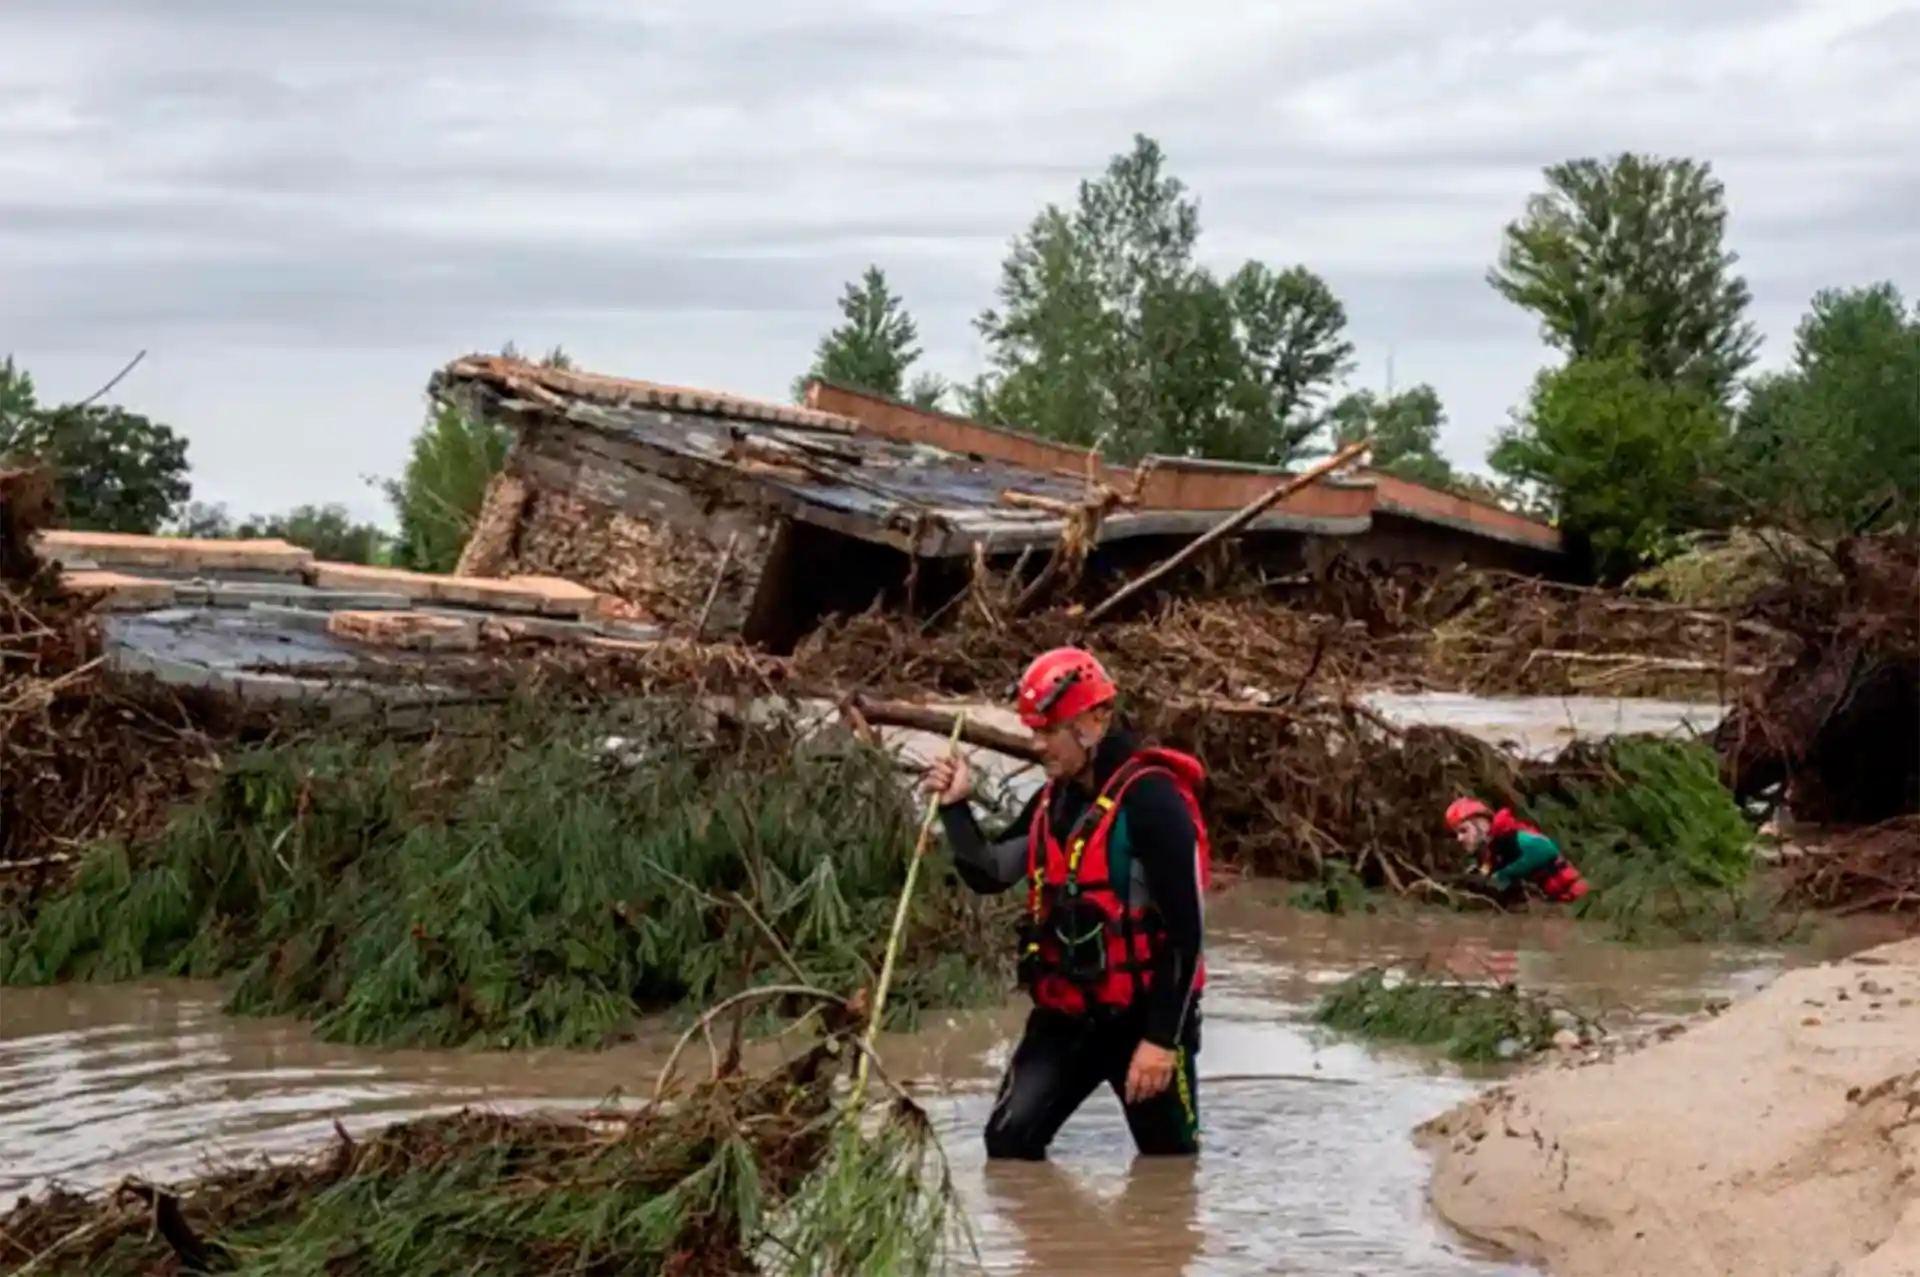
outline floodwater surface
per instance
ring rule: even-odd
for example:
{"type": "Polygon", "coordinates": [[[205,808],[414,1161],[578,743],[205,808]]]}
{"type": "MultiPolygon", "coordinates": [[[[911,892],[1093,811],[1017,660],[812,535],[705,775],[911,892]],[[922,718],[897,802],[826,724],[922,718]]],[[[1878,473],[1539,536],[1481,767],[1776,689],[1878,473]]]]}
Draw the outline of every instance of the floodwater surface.
{"type": "MultiPolygon", "coordinates": [[[[1020,1008],[958,1016],[885,1046],[890,1072],[922,1094],[942,1133],[973,1217],[985,1271],[997,1274],[1310,1274],[1379,1277],[1489,1277],[1526,1271],[1474,1252],[1436,1226],[1423,1206],[1428,1165],[1411,1140],[1414,1126],[1471,1094],[1477,1083],[1412,1052],[1373,1052],[1325,1038],[1302,1019],[1318,989],[1363,964],[1401,960],[1554,988],[1582,1006],[1623,1019],[1680,1015],[1759,986],[1786,964],[1852,947],[1845,936],[1794,954],[1702,947],[1659,949],[1608,946],[1561,920],[1469,920],[1437,914],[1333,919],[1279,908],[1253,887],[1224,894],[1212,908],[1212,971],[1199,1064],[1205,1147],[1197,1162],[1135,1162],[1116,1101],[1101,1092],[1066,1126],[1049,1165],[985,1166],[979,1138],[994,1080],[1020,1024],[1020,1008]]],[[[0,991],[0,1199],[61,1181],[100,1186],[132,1172],[157,1179],[188,1175],[213,1158],[302,1151],[325,1139],[337,1121],[352,1131],[463,1104],[519,1109],[592,1104],[649,1093],[666,1051],[664,1037],[599,1053],[380,1052],[317,1043],[302,1024],[225,1017],[210,985],[144,985],[0,991]]]]}

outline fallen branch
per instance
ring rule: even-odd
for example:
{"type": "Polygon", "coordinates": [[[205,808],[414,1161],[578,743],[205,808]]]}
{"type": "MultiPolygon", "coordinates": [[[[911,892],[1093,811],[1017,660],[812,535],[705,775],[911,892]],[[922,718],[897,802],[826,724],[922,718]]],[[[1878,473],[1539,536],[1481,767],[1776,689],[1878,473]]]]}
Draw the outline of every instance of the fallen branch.
{"type": "Polygon", "coordinates": [[[1179,551],[1121,588],[1087,613],[1084,619],[1087,624],[1095,623],[1124,601],[1190,560],[1207,547],[1237,532],[1286,497],[1309,486],[1370,448],[1373,440],[1366,437],[1348,445],[1321,462],[1297,475],[1289,477],[1189,543],[1179,551]]]}
{"type": "MultiPolygon", "coordinates": [[[[852,708],[868,724],[900,727],[944,734],[951,733],[957,722],[966,718],[963,712],[904,702],[873,700],[857,694],[851,701],[852,708]]],[[[1040,761],[1040,746],[1029,736],[966,720],[958,738],[967,744],[1027,761],[1040,761]]]]}
{"type": "Polygon", "coordinates": [[[1724,673],[1745,676],[1756,676],[1767,672],[1763,667],[1739,665],[1731,666],[1715,661],[1647,656],[1635,653],[1594,653],[1554,649],[1541,649],[1530,653],[1525,664],[1530,666],[1534,661],[1543,659],[1586,664],[1627,666],[1636,669],[1710,673],[1724,673]]]}

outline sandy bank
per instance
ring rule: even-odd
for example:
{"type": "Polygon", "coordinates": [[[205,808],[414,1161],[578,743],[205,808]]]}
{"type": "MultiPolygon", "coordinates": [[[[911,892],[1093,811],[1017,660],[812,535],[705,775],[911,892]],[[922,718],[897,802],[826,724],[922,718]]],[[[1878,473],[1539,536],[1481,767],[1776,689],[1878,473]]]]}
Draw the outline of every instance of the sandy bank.
{"type": "Polygon", "coordinates": [[[1432,1201],[1453,1227],[1545,1266],[1557,1277],[1878,1277],[1920,1271],[1920,941],[1903,941],[1842,962],[1786,973],[1762,993],[1663,1041],[1591,1062],[1550,1064],[1437,1119],[1423,1130],[1437,1157],[1432,1201]]]}

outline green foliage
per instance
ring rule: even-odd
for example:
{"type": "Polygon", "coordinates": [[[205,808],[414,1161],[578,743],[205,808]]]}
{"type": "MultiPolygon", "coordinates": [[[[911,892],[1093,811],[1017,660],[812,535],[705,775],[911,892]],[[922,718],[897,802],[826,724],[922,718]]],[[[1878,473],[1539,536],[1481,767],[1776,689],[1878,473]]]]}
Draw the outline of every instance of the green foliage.
{"type": "Polygon", "coordinates": [[[906,1104],[861,1124],[832,1095],[846,1043],[834,1040],[764,1078],[731,1073],[670,1106],[575,1116],[506,1116],[471,1110],[398,1123],[353,1141],[344,1134],[317,1157],[216,1170],[178,1188],[177,1217],[212,1262],[185,1263],[172,1244],[178,1232],[105,1196],[89,1198],[55,1189],[0,1216],[0,1233],[33,1260],[19,1272],[95,1277],[142,1277],[161,1272],[212,1270],[252,1277],[430,1277],[701,1274],[762,1272],[789,1277],[837,1277],[854,1272],[929,1277],[966,1228],[925,1113],[906,1104]],[[833,1225],[823,1236],[808,1231],[814,1223],[833,1225]]]}
{"type": "MultiPolygon", "coordinates": [[[[858,283],[848,283],[838,304],[844,321],[820,340],[810,370],[794,382],[795,400],[803,399],[807,384],[817,379],[899,400],[908,397],[907,372],[920,355],[917,328],[901,297],[892,291],[882,269],[869,265],[858,283]]],[[[945,383],[936,376],[922,375],[911,387],[915,403],[932,396],[923,406],[936,408],[945,383]]]]}
{"type": "Polygon", "coordinates": [[[1587,542],[1597,574],[1616,581],[1677,548],[1676,532],[1697,523],[1708,502],[1707,482],[1724,455],[1727,427],[1713,401],[1700,389],[1647,376],[1642,361],[1631,353],[1607,358],[1581,358],[1538,376],[1525,414],[1503,431],[1489,458],[1496,471],[1544,491],[1556,510],[1563,529],[1587,542]]]}
{"type": "Polygon", "coordinates": [[[38,409],[37,392],[30,374],[18,366],[11,355],[0,361],[0,432],[10,433],[20,428],[20,423],[38,409]]]}
{"type": "Polygon", "coordinates": [[[196,538],[241,539],[277,538],[309,550],[321,561],[374,565],[385,561],[387,534],[375,524],[356,522],[344,506],[306,504],[279,515],[255,515],[236,523],[221,504],[189,503],[172,529],[179,535],[196,538]]]}
{"type": "Polygon", "coordinates": [[[1843,534],[1878,502],[1893,497],[1892,518],[1920,519],[1920,306],[1910,307],[1892,283],[1865,288],[1821,291],[1799,325],[1793,364],[1787,371],[1756,380],[1736,421],[1731,450],[1732,485],[1753,511],[1765,513],[1769,521],[1832,534],[1843,534]]]}
{"type": "MultiPolygon", "coordinates": [[[[411,444],[409,459],[400,477],[381,485],[400,525],[389,552],[395,566],[417,571],[443,573],[453,571],[481,510],[490,482],[504,467],[512,442],[511,430],[500,424],[464,414],[454,403],[435,402],[411,444]]],[[[542,366],[564,370],[572,369],[575,363],[563,348],[556,345],[537,361],[542,366]]],[[[525,359],[510,340],[502,346],[502,357],[525,359]]]]}
{"type": "Polygon", "coordinates": [[[948,399],[955,389],[949,380],[937,373],[923,372],[915,376],[907,391],[906,400],[916,407],[932,411],[944,410],[948,399]]]}
{"type": "Polygon", "coordinates": [[[505,465],[512,434],[505,426],[465,414],[450,403],[436,404],[412,444],[409,459],[401,477],[384,485],[400,526],[392,554],[397,566],[423,572],[452,572],[482,508],[489,484],[505,465]]]}
{"type": "Polygon", "coordinates": [[[1370,968],[1342,981],[1322,997],[1315,1010],[1315,1021],[1328,1028],[1377,1041],[1440,1049],[1446,1057],[1460,1063],[1484,1064],[1511,1060],[1552,1047],[1554,1035],[1564,1026],[1578,1029],[1582,1022],[1538,995],[1508,985],[1495,988],[1422,973],[1401,977],[1382,968],[1370,968]]]}
{"type": "Polygon", "coordinates": [[[951,1253],[945,1242],[973,1240],[964,1218],[953,1207],[950,1174],[922,1114],[888,1123],[872,1135],[863,1135],[848,1123],[837,1128],[821,1166],[770,1230],[782,1254],[803,1257],[783,1272],[838,1277],[842,1274],[897,1274],[901,1277],[927,1277],[950,1270],[942,1261],[951,1253]]]}
{"type": "Polygon", "coordinates": [[[30,376],[9,357],[0,363],[0,455],[33,458],[49,463],[60,475],[66,526],[80,530],[146,534],[156,532],[177,507],[189,499],[187,441],[166,425],[116,406],[96,404],[40,406],[30,376]]]}
{"type": "Polygon", "coordinates": [[[1747,890],[1753,866],[1754,834],[1732,793],[1721,783],[1717,756],[1706,745],[1645,736],[1625,736],[1573,747],[1557,761],[1551,783],[1531,793],[1523,814],[1554,838],[1587,878],[1592,890],[1577,908],[1581,916],[1608,924],[1619,938],[1721,939],[1753,922],[1747,890]]]}
{"type": "Polygon", "coordinates": [[[1727,213],[1724,188],[1706,162],[1622,153],[1608,160],[1582,157],[1546,168],[1547,190],[1530,199],[1524,216],[1507,227],[1498,264],[1487,278],[1500,295],[1539,316],[1545,340],[1575,361],[1637,359],[1649,380],[1689,386],[1724,407],[1742,373],[1753,364],[1760,340],[1745,316],[1751,290],[1733,270],[1739,258],[1724,247],[1727,213]]]}
{"type": "MultiPolygon", "coordinates": [[[[832,750],[771,727],[716,741],[679,713],[650,706],[618,720],[520,703],[472,711],[427,740],[341,733],[245,755],[232,766],[218,794],[177,818],[149,852],[97,848],[63,894],[0,918],[0,979],[19,984],[237,974],[233,1012],[309,1016],[328,1040],[399,1045],[589,1046],[619,1038],[645,1010],[706,1003],[748,985],[796,978],[788,953],[811,982],[849,992],[870,979],[891,921],[918,815],[886,756],[868,748],[832,750]],[[599,747],[611,732],[637,764],[599,747]]],[[[975,1000],[996,991],[1002,939],[981,921],[987,907],[926,874],[889,1007],[889,1020],[911,1025],[917,1007],[975,1000]]]]}
{"type": "Polygon", "coordinates": [[[1446,417],[1436,390],[1424,383],[1383,397],[1364,389],[1345,395],[1331,410],[1335,444],[1343,446],[1372,434],[1372,469],[1440,489],[1450,489],[1456,481],[1451,464],[1438,452],[1438,439],[1446,417]]]}
{"type": "Polygon", "coordinates": [[[1160,146],[1140,135],[1129,152],[1114,156],[1101,178],[1082,182],[1072,211],[1050,204],[1014,243],[1002,269],[997,303],[975,321],[988,349],[989,372],[965,396],[968,412],[1131,461],[1151,452],[1278,464],[1295,457],[1324,423],[1323,399],[1351,365],[1344,309],[1318,275],[1298,266],[1279,272],[1250,261],[1223,281],[1195,263],[1199,208],[1178,179],[1168,174],[1160,146]]]}

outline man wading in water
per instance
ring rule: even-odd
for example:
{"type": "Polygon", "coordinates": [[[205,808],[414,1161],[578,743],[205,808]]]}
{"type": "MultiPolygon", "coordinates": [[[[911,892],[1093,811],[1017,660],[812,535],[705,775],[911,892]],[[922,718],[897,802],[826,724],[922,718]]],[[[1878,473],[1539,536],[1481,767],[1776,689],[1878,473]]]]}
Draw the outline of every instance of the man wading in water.
{"type": "Polygon", "coordinates": [[[1001,1085],[985,1134],[989,1158],[1041,1161],[1059,1128],[1103,1080],[1119,1095],[1136,1148],[1144,1155],[1190,1155],[1198,1150],[1198,1114],[1194,1060],[1200,1046],[1198,1002],[1205,977],[1202,953],[1203,894],[1210,876],[1210,848],[1195,794],[1205,773],[1194,757],[1145,746],[1113,725],[1114,684],[1094,657],[1078,648],[1060,648],[1039,655],[1019,681],[1017,710],[1040,744],[1047,782],[1001,839],[987,840],[968,805],[972,779],[958,756],[936,761],[928,778],[961,878],[973,890],[993,894],[1025,881],[1028,901],[1021,936],[1020,978],[1035,1004],[1001,1085]]]}

